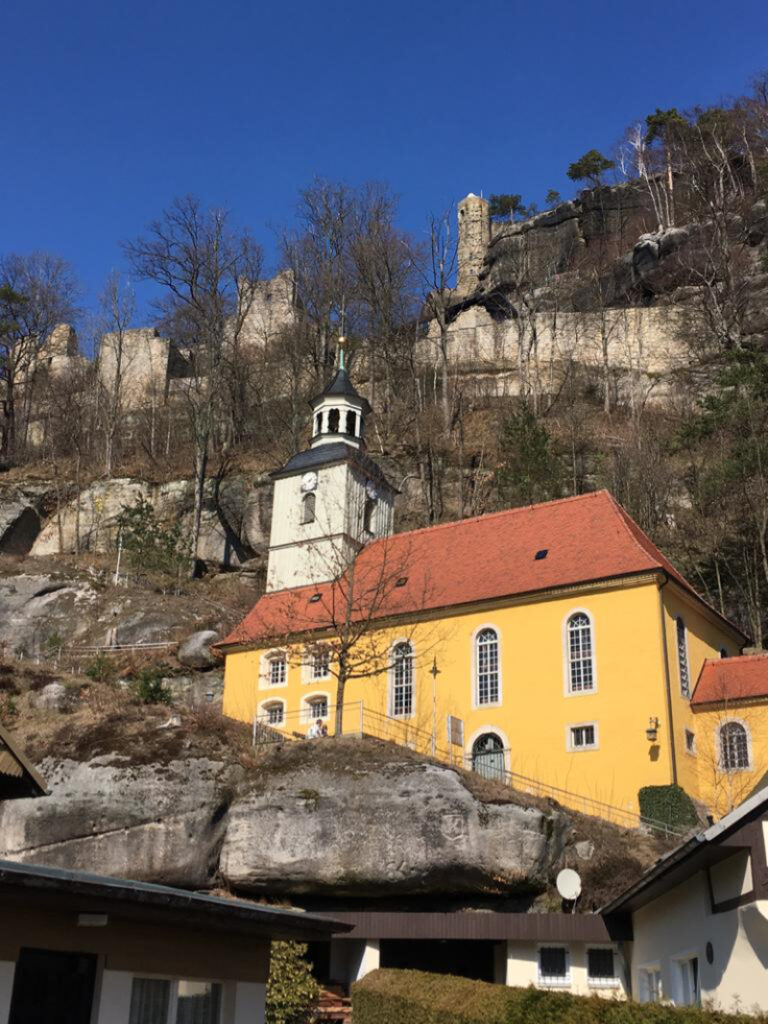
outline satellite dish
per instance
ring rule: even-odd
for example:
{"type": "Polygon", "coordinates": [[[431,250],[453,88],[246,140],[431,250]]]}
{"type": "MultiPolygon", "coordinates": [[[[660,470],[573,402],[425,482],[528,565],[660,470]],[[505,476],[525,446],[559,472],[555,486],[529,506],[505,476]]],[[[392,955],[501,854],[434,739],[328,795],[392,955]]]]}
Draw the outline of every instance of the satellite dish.
{"type": "Polygon", "coordinates": [[[571,901],[575,900],[579,897],[582,888],[581,881],[579,874],[574,869],[564,868],[558,874],[556,880],[556,885],[558,892],[563,899],[571,901]]]}

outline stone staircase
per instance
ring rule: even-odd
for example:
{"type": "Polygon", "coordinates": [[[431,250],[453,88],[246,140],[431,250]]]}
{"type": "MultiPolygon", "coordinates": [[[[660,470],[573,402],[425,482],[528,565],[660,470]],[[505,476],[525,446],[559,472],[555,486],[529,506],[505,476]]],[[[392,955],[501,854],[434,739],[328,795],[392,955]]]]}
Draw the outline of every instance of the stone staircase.
{"type": "Polygon", "coordinates": [[[322,989],[314,1015],[315,1024],[351,1024],[352,1017],[351,1000],[345,995],[340,987],[331,986],[327,989],[322,989]]]}

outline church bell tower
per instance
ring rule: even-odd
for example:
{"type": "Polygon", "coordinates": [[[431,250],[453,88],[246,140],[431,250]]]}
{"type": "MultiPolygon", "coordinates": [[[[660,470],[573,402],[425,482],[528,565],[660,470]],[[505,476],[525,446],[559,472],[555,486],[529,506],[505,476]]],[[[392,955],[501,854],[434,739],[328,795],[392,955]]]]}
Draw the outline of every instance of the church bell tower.
{"type": "Polygon", "coordinates": [[[310,447],[294,456],[280,469],[272,473],[274,493],[266,590],[271,591],[332,580],[343,572],[366,542],[392,533],[395,491],[378,466],[365,452],[365,423],[371,412],[370,404],[355,389],[346,370],[346,340],[340,337],[337,348],[338,366],[333,377],[322,392],[311,400],[312,422],[310,447]]]}

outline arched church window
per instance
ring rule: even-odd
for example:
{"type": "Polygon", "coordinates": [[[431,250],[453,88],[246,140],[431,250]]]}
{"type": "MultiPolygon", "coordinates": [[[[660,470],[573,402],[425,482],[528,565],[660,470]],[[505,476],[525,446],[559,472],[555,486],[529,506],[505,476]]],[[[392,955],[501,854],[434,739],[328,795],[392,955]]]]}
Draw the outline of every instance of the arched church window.
{"type": "Polygon", "coordinates": [[[750,765],[748,730],[740,723],[733,720],[722,725],[719,730],[720,746],[720,766],[722,770],[728,772],[748,769],[750,765]]]}
{"type": "Polygon", "coordinates": [[[682,617],[678,616],[676,620],[676,640],[678,659],[679,678],[681,694],[685,697],[690,697],[690,676],[688,656],[687,637],[686,627],[682,617]]]}
{"type": "Polygon", "coordinates": [[[328,416],[328,432],[333,433],[339,433],[339,427],[340,413],[338,409],[330,409],[328,416]]]}
{"type": "Polygon", "coordinates": [[[315,515],[316,497],[315,493],[308,493],[303,496],[302,503],[302,524],[308,524],[315,521],[315,515]]]}
{"type": "Polygon", "coordinates": [[[498,636],[494,628],[485,628],[476,636],[476,699],[478,705],[498,703],[500,694],[499,663],[499,649],[498,636]]]}
{"type": "Polygon", "coordinates": [[[352,436],[355,436],[357,419],[356,414],[352,411],[347,411],[346,416],[346,433],[352,436]]]}
{"type": "Polygon", "coordinates": [[[592,627],[589,616],[583,612],[577,612],[570,616],[567,622],[567,645],[566,652],[568,667],[568,689],[570,693],[576,693],[593,690],[595,686],[595,674],[594,669],[592,627]]]}
{"type": "Polygon", "coordinates": [[[413,709],[413,652],[410,643],[403,642],[394,647],[392,665],[391,694],[391,708],[393,716],[411,716],[413,709]]]}

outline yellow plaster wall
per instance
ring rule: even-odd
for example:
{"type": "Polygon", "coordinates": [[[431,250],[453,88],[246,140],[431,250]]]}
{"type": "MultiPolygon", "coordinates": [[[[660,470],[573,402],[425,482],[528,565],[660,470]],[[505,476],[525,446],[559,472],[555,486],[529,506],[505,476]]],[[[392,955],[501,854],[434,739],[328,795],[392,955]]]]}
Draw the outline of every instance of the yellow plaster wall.
{"type": "Polygon", "coordinates": [[[695,711],[692,720],[696,741],[696,753],[688,757],[696,765],[699,797],[712,810],[716,817],[721,817],[746,799],[768,772],[768,704],[764,701],[740,701],[695,711]],[[729,721],[737,721],[746,728],[749,735],[750,769],[725,772],[721,766],[719,751],[719,728],[729,721]]]}
{"type": "MultiPolygon", "coordinates": [[[[657,582],[649,580],[629,586],[612,586],[472,612],[456,612],[438,620],[387,631],[390,643],[409,636],[415,648],[415,711],[408,723],[431,734],[433,717],[433,660],[437,661],[437,745],[447,749],[446,722],[448,714],[464,720],[464,756],[470,755],[474,740],[485,731],[497,732],[508,749],[507,770],[625,809],[636,810],[638,788],[672,782],[671,756],[663,650],[661,607],[657,582]],[[565,668],[565,621],[574,610],[584,610],[592,616],[597,687],[594,692],[567,696],[565,668]],[[501,699],[499,706],[474,707],[472,654],[474,632],[486,625],[495,627],[500,635],[501,699]],[[567,750],[567,731],[570,724],[597,723],[599,749],[574,752],[567,750]],[[649,743],[645,731],[651,716],[660,720],[659,742],[649,743]]],[[[303,699],[313,693],[326,692],[335,703],[335,678],[324,683],[306,682],[298,647],[289,662],[286,686],[270,687],[259,677],[263,651],[234,652],[227,657],[223,713],[250,723],[264,700],[283,699],[287,713],[284,731],[306,733],[311,721],[297,718],[303,699]]],[[[364,702],[365,707],[387,714],[389,687],[385,672],[376,678],[348,682],[345,703],[364,702]]],[[[694,680],[700,658],[711,655],[723,641],[721,633],[686,610],[690,622],[691,670],[694,680]]],[[[360,731],[360,715],[355,708],[345,711],[345,734],[360,731]]],[[[668,642],[674,642],[674,621],[667,623],[668,642]]],[[[675,707],[681,726],[688,709],[675,707]]],[[[675,615],[675,602],[669,602],[668,617],[675,615]]],[[[670,664],[675,688],[675,661],[670,664]]],[[[366,720],[365,731],[376,732],[366,720]]]]}
{"type": "Polygon", "coordinates": [[[673,583],[669,583],[663,589],[668,658],[672,704],[673,728],[679,784],[693,797],[702,801],[718,813],[711,780],[712,758],[709,753],[713,748],[712,724],[693,709],[681,690],[676,628],[677,616],[682,617],[686,627],[690,688],[692,694],[704,661],[720,657],[720,650],[724,647],[730,656],[738,655],[743,638],[673,583]],[[694,753],[688,752],[686,744],[686,728],[694,733],[694,753]]]}

